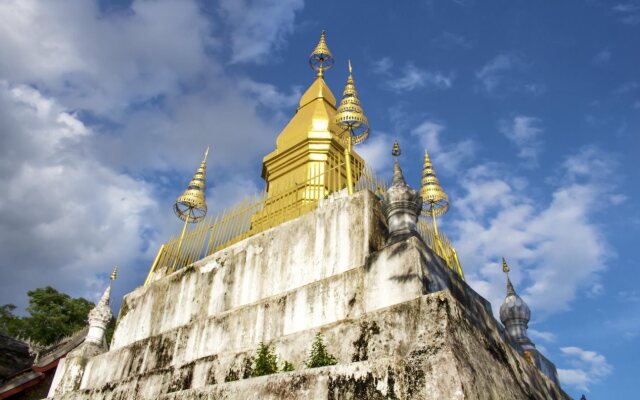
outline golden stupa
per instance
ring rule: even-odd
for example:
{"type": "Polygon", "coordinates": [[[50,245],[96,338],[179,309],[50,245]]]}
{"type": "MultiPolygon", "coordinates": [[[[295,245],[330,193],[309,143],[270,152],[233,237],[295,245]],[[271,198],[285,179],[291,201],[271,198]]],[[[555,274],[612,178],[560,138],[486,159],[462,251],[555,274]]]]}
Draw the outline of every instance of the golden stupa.
{"type": "MultiPolygon", "coordinates": [[[[266,182],[267,199],[264,210],[252,217],[252,227],[257,228],[268,219],[267,215],[279,215],[284,208],[292,208],[291,200],[289,195],[282,199],[284,193],[290,193],[292,187],[296,187],[296,202],[313,202],[347,186],[347,168],[344,155],[347,142],[341,135],[344,131],[336,122],[336,99],[323,78],[324,73],[334,65],[334,59],[325,41],[325,33],[322,32],[319,43],[309,57],[309,63],[316,72],[315,80],[302,96],[294,116],[277,137],[275,150],[263,157],[262,177],[266,182]]],[[[358,154],[350,151],[352,181],[357,182],[365,163],[358,154]]]]}

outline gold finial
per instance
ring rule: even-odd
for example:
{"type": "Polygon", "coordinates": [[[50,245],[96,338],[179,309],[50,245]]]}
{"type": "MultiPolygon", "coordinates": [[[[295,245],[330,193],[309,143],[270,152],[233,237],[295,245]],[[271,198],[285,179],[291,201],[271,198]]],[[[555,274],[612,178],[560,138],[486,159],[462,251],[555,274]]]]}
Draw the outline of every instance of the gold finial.
{"type": "Polygon", "coordinates": [[[318,72],[318,77],[322,77],[324,70],[328,70],[332,68],[334,63],[333,57],[326,43],[325,38],[325,31],[323,30],[321,34],[320,39],[314,50],[311,54],[309,58],[309,63],[312,69],[318,72]]]}
{"type": "Polygon", "coordinates": [[[504,257],[502,257],[502,266],[503,272],[508,274],[510,271],[510,269],[504,257]]]}
{"type": "Polygon", "coordinates": [[[348,65],[349,75],[352,75],[352,67],[350,59],[348,61],[348,65]]]}
{"type": "Polygon", "coordinates": [[[209,149],[211,147],[207,146],[203,160],[203,162],[207,163],[206,162],[206,161],[208,157],[209,149]]]}
{"type": "Polygon", "coordinates": [[[449,206],[449,202],[447,194],[444,191],[437,177],[429,156],[427,150],[425,150],[422,178],[421,196],[423,200],[424,204],[423,212],[434,217],[444,215],[448,210],[449,206]]]}
{"type": "Polygon", "coordinates": [[[346,145],[344,149],[344,153],[346,162],[348,194],[353,194],[353,179],[351,173],[351,146],[362,143],[368,137],[369,131],[369,127],[368,120],[364,113],[360,104],[352,75],[352,67],[349,59],[349,74],[342,98],[335,114],[335,123],[344,130],[340,135],[345,137],[346,145]]]}
{"type": "Polygon", "coordinates": [[[115,281],[117,278],[117,274],[118,268],[119,267],[115,266],[112,271],[111,276],[110,274],[110,279],[111,281],[115,281]]]}
{"type": "Polygon", "coordinates": [[[351,72],[350,73],[343,93],[343,97],[337,109],[335,117],[335,123],[344,129],[344,133],[348,132],[351,137],[352,144],[358,144],[363,142],[368,136],[370,129],[368,124],[368,120],[364,113],[360,103],[355,85],[351,72]]]}
{"type": "Polygon", "coordinates": [[[515,290],[510,280],[509,275],[510,269],[504,257],[502,257],[502,268],[507,277],[507,295],[515,295],[515,290]]]}
{"type": "Polygon", "coordinates": [[[205,196],[206,172],[206,160],[208,156],[208,147],[204,158],[196,172],[189,183],[187,188],[176,200],[173,208],[175,213],[181,220],[193,223],[198,222],[204,218],[207,212],[207,208],[205,196]]]}
{"type": "Polygon", "coordinates": [[[401,150],[399,144],[397,140],[394,140],[393,149],[392,147],[392,152],[391,152],[393,156],[397,157],[401,155],[401,150]]]}

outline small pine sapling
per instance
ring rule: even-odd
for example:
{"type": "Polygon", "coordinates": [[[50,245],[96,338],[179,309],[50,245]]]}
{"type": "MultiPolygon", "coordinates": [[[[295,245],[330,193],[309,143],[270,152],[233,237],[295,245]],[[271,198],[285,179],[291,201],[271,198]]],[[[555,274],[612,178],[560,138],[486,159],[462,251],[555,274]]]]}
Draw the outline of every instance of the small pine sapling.
{"type": "Polygon", "coordinates": [[[337,361],[333,355],[329,354],[323,341],[323,337],[321,333],[317,333],[313,342],[309,356],[305,363],[308,368],[313,368],[326,366],[333,365],[337,364],[337,361]]]}
{"type": "Polygon", "coordinates": [[[283,372],[287,372],[294,371],[294,367],[293,364],[287,361],[284,361],[284,363],[282,367],[282,370],[283,372]]]}
{"type": "Polygon", "coordinates": [[[253,361],[253,366],[251,375],[254,377],[266,375],[271,374],[278,372],[277,359],[274,349],[269,346],[263,342],[261,342],[257,350],[257,353],[253,361]]]}

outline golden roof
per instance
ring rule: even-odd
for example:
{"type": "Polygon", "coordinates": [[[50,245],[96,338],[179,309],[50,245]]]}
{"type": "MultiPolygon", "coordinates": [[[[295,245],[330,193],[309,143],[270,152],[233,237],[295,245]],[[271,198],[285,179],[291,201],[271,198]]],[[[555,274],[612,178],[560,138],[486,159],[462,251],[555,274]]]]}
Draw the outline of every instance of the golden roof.
{"type": "Polygon", "coordinates": [[[424,160],[421,185],[422,184],[420,193],[424,203],[425,208],[423,210],[426,214],[438,216],[445,214],[448,210],[449,206],[449,202],[447,194],[444,191],[437,177],[428,153],[425,149],[424,160]]]}
{"type": "Polygon", "coordinates": [[[207,208],[205,196],[206,176],[206,164],[209,148],[207,147],[203,160],[188,185],[187,189],[177,198],[173,207],[175,213],[181,220],[195,223],[203,219],[207,212],[207,208]]]}

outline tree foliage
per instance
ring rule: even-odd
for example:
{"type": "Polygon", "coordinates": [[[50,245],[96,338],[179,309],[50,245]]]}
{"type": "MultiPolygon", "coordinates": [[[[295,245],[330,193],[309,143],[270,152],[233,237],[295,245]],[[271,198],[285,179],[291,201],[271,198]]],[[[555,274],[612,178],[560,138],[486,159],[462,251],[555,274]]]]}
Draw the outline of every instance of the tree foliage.
{"type": "Polygon", "coordinates": [[[294,368],[293,364],[288,361],[284,361],[282,369],[283,372],[287,372],[294,371],[294,368]]]}
{"type": "Polygon", "coordinates": [[[254,377],[266,375],[271,374],[278,372],[277,361],[277,356],[274,349],[268,345],[263,342],[260,342],[256,355],[253,361],[252,376],[254,377]]]}
{"type": "Polygon", "coordinates": [[[49,286],[44,288],[39,288],[32,291],[28,291],[29,305],[26,309],[29,315],[22,317],[14,315],[15,306],[11,304],[0,306],[0,332],[10,336],[28,338],[35,342],[45,345],[50,345],[64,337],[72,334],[83,328],[86,324],[88,313],[94,307],[93,303],[83,298],[72,298],[68,295],[60,292],[49,286]]]}
{"type": "Polygon", "coordinates": [[[317,333],[314,340],[309,356],[305,363],[308,368],[313,368],[326,366],[333,365],[337,364],[337,361],[333,355],[329,354],[323,341],[323,337],[321,333],[317,333]]]}

